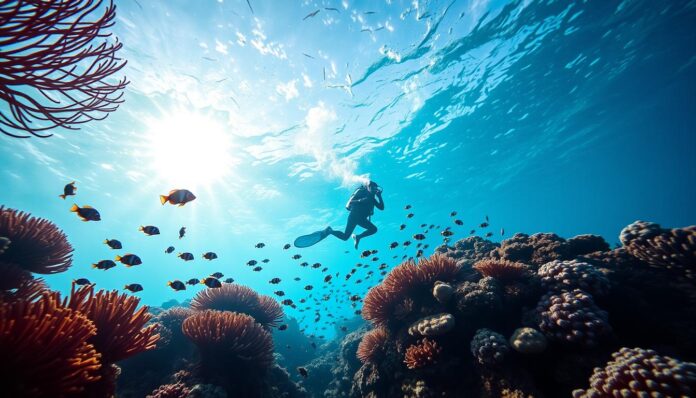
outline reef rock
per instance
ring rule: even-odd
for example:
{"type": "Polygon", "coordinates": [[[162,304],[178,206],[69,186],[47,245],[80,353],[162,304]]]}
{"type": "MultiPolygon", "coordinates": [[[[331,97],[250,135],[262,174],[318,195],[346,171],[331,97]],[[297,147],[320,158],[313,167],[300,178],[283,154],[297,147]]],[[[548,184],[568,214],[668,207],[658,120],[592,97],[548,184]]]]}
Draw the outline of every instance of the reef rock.
{"type": "Polygon", "coordinates": [[[433,295],[437,301],[445,305],[450,299],[454,293],[454,288],[450,284],[443,282],[438,281],[434,284],[433,291],[433,295]]]}
{"type": "Polygon", "coordinates": [[[442,314],[433,315],[422,318],[412,324],[408,329],[408,333],[412,336],[435,336],[445,334],[454,328],[455,324],[455,319],[451,314],[445,313],[440,313],[442,314]]]}

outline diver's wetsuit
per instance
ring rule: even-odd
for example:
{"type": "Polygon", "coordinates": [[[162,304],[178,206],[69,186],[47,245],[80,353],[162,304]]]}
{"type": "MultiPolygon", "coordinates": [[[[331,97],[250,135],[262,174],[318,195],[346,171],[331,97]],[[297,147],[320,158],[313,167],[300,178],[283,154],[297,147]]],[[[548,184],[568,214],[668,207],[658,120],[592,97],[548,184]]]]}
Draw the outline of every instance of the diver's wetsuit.
{"type": "Polygon", "coordinates": [[[344,241],[350,238],[355,228],[358,225],[366,229],[360,234],[356,236],[358,240],[371,235],[377,232],[377,227],[368,219],[374,212],[374,207],[384,211],[384,204],[380,193],[376,195],[370,192],[364,187],[359,187],[353,194],[346,207],[350,211],[344,232],[332,230],[328,231],[331,234],[344,241]]]}

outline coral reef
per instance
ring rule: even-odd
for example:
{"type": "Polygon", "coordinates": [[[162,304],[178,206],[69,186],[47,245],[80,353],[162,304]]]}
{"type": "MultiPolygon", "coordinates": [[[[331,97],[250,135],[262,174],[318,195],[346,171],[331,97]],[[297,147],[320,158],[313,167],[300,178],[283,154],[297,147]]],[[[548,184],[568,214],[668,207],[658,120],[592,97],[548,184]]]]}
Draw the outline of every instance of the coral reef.
{"type": "Polygon", "coordinates": [[[162,385],[159,387],[145,398],[184,398],[188,397],[189,393],[191,392],[191,388],[180,382],[175,383],[162,385]]]}
{"type": "Polygon", "coordinates": [[[472,355],[475,357],[479,364],[490,367],[498,365],[502,363],[510,350],[510,348],[504,336],[500,334],[484,328],[485,329],[479,329],[475,334],[470,344],[472,355]]]}
{"type": "Polygon", "coordinates": [[[577,237],[566,240],[555,234],[539,233],[530,236],[522,233],[517,233],[512,237],[501,242],[500,246],[490,253],[492,258],[496,258],[538,266],[554,260],[572,260],[578,256],[598,251],[604,251],[609,250],[609,246],[602,237],[591,235],[581,235],[577,237]]]}
{"type": "Polygon", "coordinates": [[[524,264],[503,259],[495,259],[488,258],[477,261],[474,265],[473,268],[485,277],[491,277],[503,282],[507,282],[519,280],[525,278],[529,273],[529,267],[524,264]]]}
{"type": "Polygon", "coordinates": [[[0,206],[0,236],[10,239],[11,243],[0,255],[0,268],[10,263],[31,272],[43,274],[50,274],[62,272],[68,269],[72,263],[72,247],[69,243],[65,234],[53,223],[44,219],[33,217],[26,213],[0,206]]]}
{"type": "Polygon", "coordinates": [[[271,297],[260,295],[253,290],[243,285],[225,283],[219,288],[210,289],[212,288],[205,289],[197,293],[190,305],[192,309],[198,311],[209,310],[228,311],[246,314],[252,317],[259,323],[267,328],[277,326],[279,321],[283,318],[283,311],[279,304],[271,297]]]}
{"type": "Polygon", "coordinates": [[[590,388],[586,390],[576,390],[571,394],[575,398],[585,398],[606,396],[613,397],[619,396],[624,397],[660,396],[667,397],[690,397],[696,395],[696,363],[688,362],[682,362],[673,358],[659,355],[655,351],[637,348],[631,349],[625,347],[612,354],[612,359],[605,368],[596,368],[590,379],[590,388]]]}
{"type": "Polygon", "coordinates": [[[379,360],[384,353],[387,341],[387,331],[383,328],[376,328],[366,333],[362,338],[358,347],[356,355],[361,362],[375,362],[379,360]]]}
{"type": "Polygon", "coordinates": [[[446,304],[450,299],[454,293],[454,288],[450,284],[443,282],[438,281],[434,283],[433,292],[433,296],[436,300],[442,304],[446,304]]]}
{"type": "Polygon", "coordinates": [[[600,270],[586,263],[575,260],[569,261],[564,261],[554,260],[539,267],[537,273],[541,280],[542,286],[547,289],[553,291],[558,291],[580,289],[589,293],[595,296],[599,296],[607,294],[609,289],[609,280],[600,270]]]}
{"type": "Polygon", "coordinates": [[[549,293],[541,298],[536,310],[540,318],[539,325],[540,330],[549,338],[557,341],[573,343],[588,347],[594,346],[604,337],[611,333],[611,327],[608,322],[608,314],[596,306],[591,295],[579,289],[557,294],[549,293]]]}
{"type": "Polygon", "coordinates": [[[490,314],[491,311],[496,311],[502,308],[502,289],[495,279],[489,277],[485,277],[477,282],[464,282],[458,286],[455,295],[457,309],[462,316],[468,319],[475,319],[477,314],[483,317],[487,317],[486,313],[490,314]]]}
{"type": "Polygon", "coordinates": [[[4,253],[4,252],[9,246],[11,242],[9,238],[2,236],[0,236],[0,255],[4,253]]]}
{"type": "Polygon", "coordinates": [[[458,241],[452,246],[442,245],[435,249],[435,253],[441,253],[456,260],[461,265],[472,265],[476,262],[485,258],[489,257],[490,253],[499,247],[499,245],[490,241],[477,236],[468,237],[458,241]]]}
{"type": "Polygon", "coordinates": [[[509,340],[510,345],[518,352],[524,354],[537,354],[543,352],[547,347],[548,343],[544,335],[536,329],[528,327],[522,327],[524,328],[519,328],[514,331],[509,340]]]}
{"type": "Polygon", "coordinates": [[[412,324],[408,329],[408,333],[412,336],[435,336],[444,334],[452,330],[455,325],[455,319],[450,313],[443,313],[429,316],[420,319],[412,324]]]}
{"type": "Polygon", "coordinates": [[[409,346],[406,350],[404,358],[404,362],[409,369],[417,369],[434,365],[439,361],[442,355],[442,348],[438,345],[436,341],[426,338],[424,338],[416,344],[409,346]]]}

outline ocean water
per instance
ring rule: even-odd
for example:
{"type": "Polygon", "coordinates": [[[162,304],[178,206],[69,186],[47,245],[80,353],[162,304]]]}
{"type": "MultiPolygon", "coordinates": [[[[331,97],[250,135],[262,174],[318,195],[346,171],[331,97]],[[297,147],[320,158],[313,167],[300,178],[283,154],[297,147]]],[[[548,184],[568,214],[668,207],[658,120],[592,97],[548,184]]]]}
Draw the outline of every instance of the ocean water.
{"type": "Polygon", "coordinates": [[[68,293],[72,279],[85,277],[102,289],[122,289],[125,284],[140,283],[145,290],[135,293],[147,306],[193,298],[203,284],[175,293],[166,282],[205,277],[217,271],[268,296],[281,289],[287,298],[309,300],[295,309],[283,307],[309,333],[330,340],[361,305],[348,300],[351,295],[362,296],[380,280],[378,265],[385,263],[389,269],[417,253],[413,235],[427,230],[425,256],[443,241],[438,231],[420,224],[453,228],[452,242],[474,233],[498,241],[517,233],[553,232],[566,237],[587,233],[602,235],[613,246],[622,227],[640,218],[671,228],[693,224],[696,219],[696,30],[696,4],[692,1],[327,1],[118,1],[113,34],[124,46],[117,54],[128,62],[118,75],[129,78],[123,104],[104,120],[80,125],[77,131],[55,129],[47,139],[0,137],[0,204],[52,220],[64,230],[74,248],[73,266],[66,272],[45,277],[50,287],[68,293]],[[380,230],[361,242],[360,249],[331,237],[308,249],[282,249],[298,236],[326,227],[342,228],[348,214],[344,206],[353,189],[367,177],[383,186],[385,211],[376,210],[372,220],[380,230]],[[144,264],[132,268],[92,269],[91,264],[125,253],[139,254],[144,264]],[[198,198],[184,207],[161,205],[158,196],[176,188],[190,189],[198,198]],[[103,220],[84,223],[68,210],[73,203],[97,207],[103,220]],[[77,182],[77,195],[63,200],[57,197],[71,180],[77,182]],[[162,234],[148,237],[137,229],[144,224],[158,226],[162,234]],[[110,250],[102,240],[120,239],[124,250],[110,250]],[[191,251],[196,259],[186,263],[174,255],[191,251]],[[264,268],[258,273],[245,264],[254,258],[264,268]],[[213,262],[200,258],[208,250],[219,255],[213,262]],[[359,263],[371,264],[358,269],[349,281],[344,278],[359,263]],[[366,259],[359,256],[366,248],[379,251],[366,259]],[[178,240],[179,227],[186,226],[187,236],[178,240]],[[172,255],[163,253],[170,244],[177,249],[172,255]],[[478,228],[487,216],[491,227],[478,228]],[[282,279],[279,285],[268,284],[275,276],[282,279]]]}

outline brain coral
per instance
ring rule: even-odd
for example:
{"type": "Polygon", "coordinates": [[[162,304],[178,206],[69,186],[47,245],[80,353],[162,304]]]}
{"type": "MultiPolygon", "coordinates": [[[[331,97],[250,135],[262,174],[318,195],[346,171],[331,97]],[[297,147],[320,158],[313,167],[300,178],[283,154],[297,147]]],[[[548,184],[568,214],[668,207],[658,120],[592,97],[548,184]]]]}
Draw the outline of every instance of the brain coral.
{"type": "Polygon", "coordinates": [[[420,319],[412,324],[408,329],[408,333],[413,336],[433,336],[445,334],[454,328],[455,324],[455,319],[451,314],[445,313],[428,316],[420,319]]]}
{"type": "Polygon", "coordinates": [[[487,366],[494,366],[503,362],[510,349],[505,338],[500,334],[484,328],[477,331],[472,340],[470,346],[472,354],[477,360],[479,364],[487,366]]]}
{"type": "Polygon", "coordinates": [[[577,288],[594,295],[605,295],[609,289],[609,281],[605,275],[595,267],[587,263],[574,260],[570,261],[563,261],[555,260],[541,266],[538,270],[537,273],[541,279],[542,284],[546,289],[555,291],[570,290],[577,288]]]}
{"type": "Polygon", "coordinates": [[[598,308],[593,301],[592,296],[581,290],[577,289],[557,294],[550,293],[542,297],[537,306],[536,310],[540,317],[540,330],[548,337],[557,341],[572,343],[587,347],[591,347],[597,344],[599,339],[611,333],[611,327],[608,322],[608,317],[606,312],[598,308]]]}
{"type": "Polygon", "coordinates": [[[696,393],[696,363],[683,362],[670,357],[658,355],[655,351],[637,348],[631,349],[625,347],[612,354],[612,361],[608,362],[606,368],[596,368],[590,379],[590,387],[586,390],[575,390],[572,394],[574,398],[614,397],[693,397],[696,393]]]}

